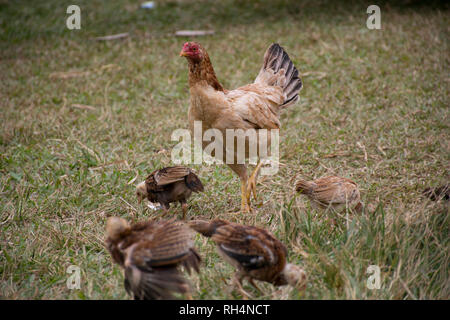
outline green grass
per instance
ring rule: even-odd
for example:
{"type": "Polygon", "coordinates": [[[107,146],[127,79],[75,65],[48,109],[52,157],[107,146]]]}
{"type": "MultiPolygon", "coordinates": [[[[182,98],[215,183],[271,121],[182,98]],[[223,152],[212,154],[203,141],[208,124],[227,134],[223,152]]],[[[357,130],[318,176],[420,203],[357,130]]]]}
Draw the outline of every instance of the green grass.
{"type": "MultiPolygon", "coordinates": [[[[246,286],[258,299],[449,299],[449,203],[425,201],[420,191],[449,181],[449,8],[380,2],[383,30],[366,29],[366,2],[288,1],[158,1],[156,10],[139,10],[140,1],[77,1],[82,13],[82,30],[70,31],[65,28],[66,7],[74,1],[0,1],[0,257],[0,297],[12,299],[126,299],[121,269],[113,264],[103,242],[106,216],[118,215],[134,221],[159,216],[137,203],[133,186],[155,168],[170,165],[171,132],[186,127],[189,98],[186,61],[177,56],[185,40],[171,35],[176,29],[216,29],[215,35],[197,39],[207,48],[220,81],[229,89],[249,83],[257,75],[265,49],[275,40],[286,49],[302,75],[304,85],[299,103],[285,111],[281,118],[280,170],[277,175],[260,179],[258,186],[260,200],[255,214],[233,216],[228,213],[239,208],[239,180],[226,166],[194,166],[207,190],[190,198],[189,218],[222,218],[267,228],[288,246],[290,261],[302,265],[310,277],[304,294],[289,288],[263,285],[263,296],[246,286]],[[313,178],[335,173],[359,182],[367,211],[346,221],[336,218],[337,225],[330,223],[330,213],[314,211],[307,200],[292,191],[296,175],[313,178]],[[75,264],[82,269],[81,290],[67,290],[67,267],[75,264]],[[368,265],[381,267],[381,290],[366,289],[368,265]],[[130,31],[130,38],[98,43],[93,37],[130,31]],[[84,71],[79,77],[59,79],[54,72],[84,71]],[[74,103],[92,106],[94,110],[74,108],[74,103]]],[[[234,270],[219,258],[212,243],[199,236],[195,242],[204,260],[201,274],[192,276],[195,299],[240,299],[239,293],[227,284],[234,270]]],[[[173,214],[181,214],[178,206],[173,214]]]]}

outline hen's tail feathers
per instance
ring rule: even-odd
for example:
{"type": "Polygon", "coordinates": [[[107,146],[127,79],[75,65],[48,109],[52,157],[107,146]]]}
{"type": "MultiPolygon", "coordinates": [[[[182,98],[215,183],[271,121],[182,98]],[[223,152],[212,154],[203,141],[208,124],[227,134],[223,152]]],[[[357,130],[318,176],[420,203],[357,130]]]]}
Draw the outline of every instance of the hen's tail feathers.
{"type": "Polygon", "coordinates": [[[296,191],[300,193],[306,194],[310,194],[311,193],[313,188],[313,184],[311,182],[301,179],[299,179],[296,183],[296,191]]]}
{"type": "Polygon", "coordinates": [[[262,82],[269,85],[277,85],[282,86],[285,98],[283,104],[279,107],[284,108],[298,101],[299,97],[299,92],[302,87],[302,82],[299,76],[299,73],[286,52],[278,43],[273,43],[267,50],[264,56],[264,62],[259,74],[255,81],[256,82],[262,82]]]}

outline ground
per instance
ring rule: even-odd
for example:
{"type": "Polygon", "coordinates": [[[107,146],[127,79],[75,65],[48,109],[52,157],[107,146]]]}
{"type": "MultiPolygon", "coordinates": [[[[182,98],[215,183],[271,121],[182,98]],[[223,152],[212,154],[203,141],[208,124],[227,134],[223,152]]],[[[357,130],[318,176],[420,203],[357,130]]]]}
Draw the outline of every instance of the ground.
{"type": "MultiPolygon", "coordinates": [[[[449,33],[450,13],[443,5],[416,5],[414,1],[399,1],[394,5],[380,0],[382,30],[368,30],[366,7],[373,3],[334,1],[158,1],[155,10],[139,9],[140,1],[75,1],[81,9],[81,30],[66,29],[67,8],[73,1],[0,1],[0,6],[0,218],[0,297],[14,299],[129,299],[123,288],[122,270],[113,263],[103,243],[106,217],[116,215],[134,221],[158,217],[159,213],[137,203],[134,186],[154,169],[171,165],[171,149],[178,143],[170,139],[173,130],[187,127],[189,97],[187,62],[178,56],[184,42],[191,39],[172,36],[179,29],[215,29],[215,35],[195,39],[207,49],[220,81],[228,89],[252,82],[259,70],[264,52],[273,41],[282,44],[298,68],[304,83],[299,102],[284,112],[281,118],[280,172],[258,181],[259,199],[253,214],[232,215],[240,206],[240,180],[224,165],[192,165],[205,185],[205,192],[191,196],[188,218],[221,218],[266,228],[287,245],[291,262],[302,265],[310,278],[305,292],[264,284],[261,295],[245,283],[245,288],[259,299],[449,299],[449,203],[428,201],[421,196],[422,189],[449,181],[449,33]],[[346,218],[313,209],[307,199],[294,193],[295,177],[314,178],[335,173],[352,179],[360,185],[366,211],[346,218]],[[380,266],[381,287],[372,290],[367,287],[368,265],[380,266]],[[71,264],[81,269],[81,289],[69,290],[66,284],[71,264]],[[96,41],[92,38],[129,31],[129,38],[110,41],[96,41]]],[[[241,299],[240,294],[228,285],[234,269],[219,258],[211,241],[198,236],[195,242],[204,261],[200,275],[191,276],[194,299],[241,299]]],[[[171,213],[182,217],[179,205],[171,213]]]]}

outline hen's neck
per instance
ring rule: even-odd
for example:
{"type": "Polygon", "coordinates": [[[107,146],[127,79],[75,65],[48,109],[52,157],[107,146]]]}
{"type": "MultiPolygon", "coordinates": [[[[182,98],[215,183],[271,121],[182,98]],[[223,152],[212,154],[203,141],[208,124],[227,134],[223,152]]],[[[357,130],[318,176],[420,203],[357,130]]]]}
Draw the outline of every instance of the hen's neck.
{"type": "Polygon", "coordinates": [[[191,61],[193,60],[188,60],[189,68],[189,84],[191,87],[205,80],[207,84],[213,88],[218,91],[224,91],[224,89],[218,80],[216,76],[212,65],[208,56],[207,56],[199,62],[191,61]]]}

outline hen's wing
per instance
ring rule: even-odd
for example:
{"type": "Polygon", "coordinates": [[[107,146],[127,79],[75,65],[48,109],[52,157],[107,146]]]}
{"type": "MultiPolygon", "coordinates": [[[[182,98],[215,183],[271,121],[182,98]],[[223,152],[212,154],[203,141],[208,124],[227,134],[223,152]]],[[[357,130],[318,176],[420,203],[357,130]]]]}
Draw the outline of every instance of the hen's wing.
{"type": "Polygon", "coordinates": [[[212,239],[227,256],[240,263],[247,270],[257,269],[273,265],[279,262],[279,252],[276,251],[282,249],[284,255],[286,251],[285,247],[264,230],[255,227],[239,225],[239,224],[231,223],[218,227],[212,237],[212,239]]]}
{"type": "Polygon", "coordinates": [[[260,129],[277,129],[280,127],[279,116],[280,110],[294,103],[298,100],[298,93],[302,87],[302,83],[297,70],[284,49],[277,44],[272,44],[265,53],[263,65],[254,83],[226,92],[225,95],[232,110],[245,121],[251,124],[253,128],[260,129]]]}
{"type": "Polygon", "coordinates": [[[279,115],[277,108],[283,101],[283,93],[281,87],[270,87],[257,84],[252,84],[227,92],[226,97],[232,110],[241,118],[245,121],[251,124],[252,127],[258,129],[276,129],[280,128],[279,115]]]}

